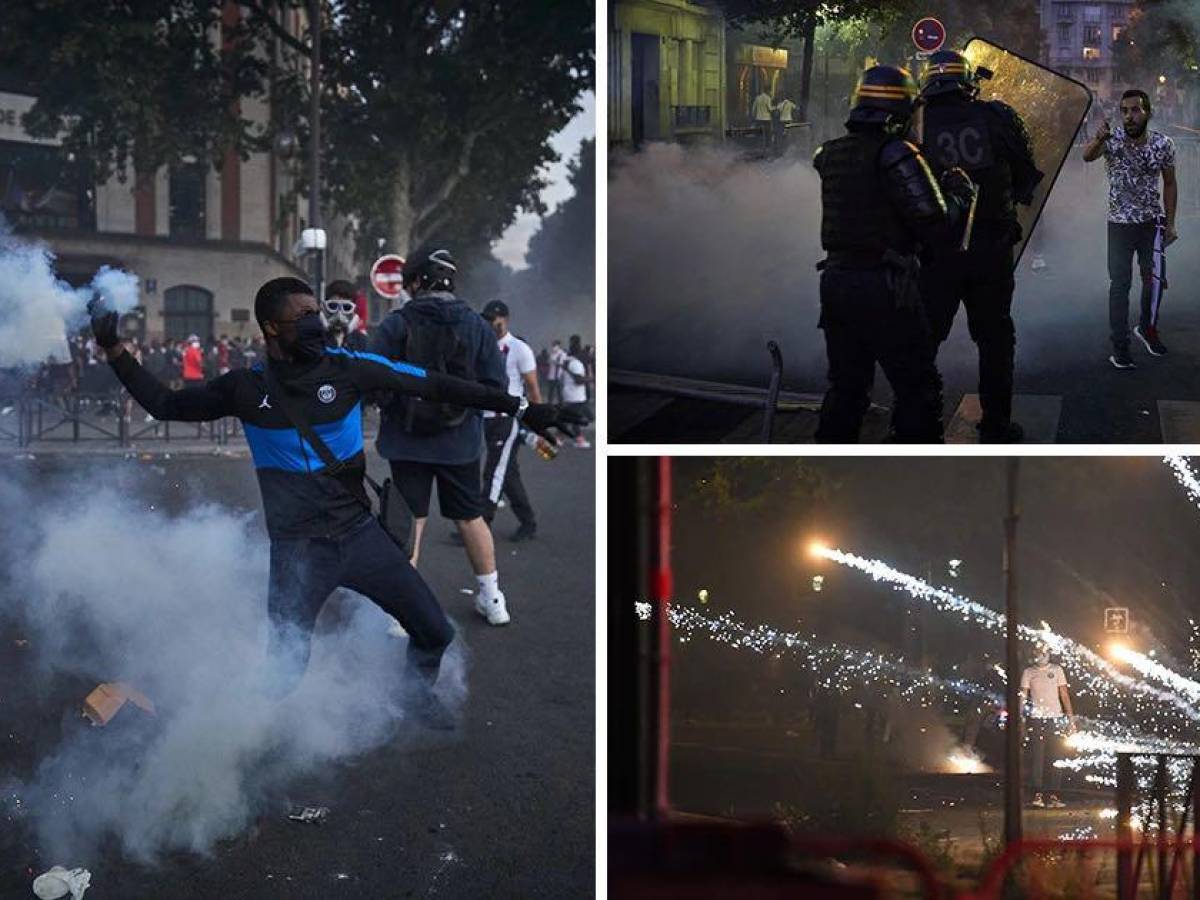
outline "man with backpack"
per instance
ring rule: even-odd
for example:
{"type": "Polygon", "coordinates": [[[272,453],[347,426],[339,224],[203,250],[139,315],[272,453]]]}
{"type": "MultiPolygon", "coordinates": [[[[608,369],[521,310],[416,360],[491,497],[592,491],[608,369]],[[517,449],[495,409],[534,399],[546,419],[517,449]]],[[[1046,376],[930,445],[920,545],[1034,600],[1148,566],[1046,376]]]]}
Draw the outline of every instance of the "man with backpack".
{"type": "MultiPolygon", "coordinates": [[[[376,449],[390,463],[393,481],[415,517],[413,563],[417,564],[433,486],[436,481],[440,511],[455,524],[478,582],[475,609],[493,625],[506,625],[510,619],[498,580],[492,534],[483,516],[485,509],[479,478],[483,441],[479,412],[452,404],[429,402],[416,397],[397,397],[384,407],[376,449]]],[[[389,314],[372,334],[370,352],[501,390],[506,386],[505,366],[490,325],[453,293],[457,266],[448,250],[427,244],[413,253],[403,265],[402,283],[412,300],[389,314]]]]}

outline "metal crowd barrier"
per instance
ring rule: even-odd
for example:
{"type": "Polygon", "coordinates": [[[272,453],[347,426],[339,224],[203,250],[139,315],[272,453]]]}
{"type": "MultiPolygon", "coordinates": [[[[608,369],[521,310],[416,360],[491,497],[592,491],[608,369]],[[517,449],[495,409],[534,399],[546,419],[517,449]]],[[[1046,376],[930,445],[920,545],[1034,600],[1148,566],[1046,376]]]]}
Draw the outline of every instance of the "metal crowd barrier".
{"type": "Polygon", "coordinates": [[[242,433],[236,419],[226,417],[212,422],[184,423],[154,420],[124,392],[72,392],[57,394],[32,391],[0,401],[0,442],[13,441],[21,448],[28,448],[37,443],[77,443],[89,441],[110,442],[128,448],[134,442],[196,440],[207,440],[215,446],[224,446],[242,433]]]}

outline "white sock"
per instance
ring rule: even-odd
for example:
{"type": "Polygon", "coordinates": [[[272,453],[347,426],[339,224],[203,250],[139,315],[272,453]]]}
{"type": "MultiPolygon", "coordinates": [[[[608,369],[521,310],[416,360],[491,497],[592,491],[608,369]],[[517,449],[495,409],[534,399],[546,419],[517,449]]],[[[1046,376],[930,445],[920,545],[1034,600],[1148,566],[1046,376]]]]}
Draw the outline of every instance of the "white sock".
{"type": "Polygon", "coordinates": [[[485,603],[491,603],[495,598],[498,591],[498,572],[494,571],[485,575],[477,575],[476,577],[479,588],[479,594],[485,603]]]}

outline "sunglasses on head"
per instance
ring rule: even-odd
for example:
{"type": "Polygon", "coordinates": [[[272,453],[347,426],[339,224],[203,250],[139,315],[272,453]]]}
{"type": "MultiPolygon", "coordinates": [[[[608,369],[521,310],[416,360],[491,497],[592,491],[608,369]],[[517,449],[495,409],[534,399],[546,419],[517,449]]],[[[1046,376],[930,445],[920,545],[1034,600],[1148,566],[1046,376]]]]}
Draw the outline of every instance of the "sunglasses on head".
{"type": "Polygon", "coordinates": [[[338,300],[326,299],[324,302],[325,309],[330,314],[335,314],[340,313],[349,315],[355,313],[357,308],[354,301],[346,300],[338,300]]]}

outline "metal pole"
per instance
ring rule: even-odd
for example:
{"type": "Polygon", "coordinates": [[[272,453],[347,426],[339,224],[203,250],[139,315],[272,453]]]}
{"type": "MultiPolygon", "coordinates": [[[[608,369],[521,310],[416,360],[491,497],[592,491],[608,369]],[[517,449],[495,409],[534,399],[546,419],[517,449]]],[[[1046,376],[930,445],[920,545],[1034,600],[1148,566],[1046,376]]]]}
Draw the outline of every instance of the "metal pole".
{"type": "Polygon", "coordinates": [[[1117,895],[1120,900],[1126,900],[1134,895],[1132,880],[1132,848],[1128,845],[1132,839],[1131,819],[1135,777],[1132,757],[1127,754],[1118,754],[1116,770],[1117,782],[1117,804],[1116,837],[1120,844],[1117,854],[1117,895]]]}
{"type": "MultiPolygon", "coordinates": [[[[321,228],[320,203],[320,149],[321,145],[320,128],[320,108],[321,74],[320,49],[321,25],[320,18],[321,0],[309,0],[308,8],[310,21],[311,49],[310,72],[311,80],[310,117],[311,135],[310,139],[308,228],[321,228]]],[[[314,250],[313,255],[313,279],[318,301],[323,301],[324,275],[323,271],[324,251],[314,250]]]]}
{"type": "MultiPolygon", "coordinates": [[[[1191,761],[1192,765],[1192,775],[1190,781],[1190,794],[1186,802],[1192,803],[1192,894],[1193,900],[1200,900],[1200,838],[1200,794],[1200,780],[1197,776],[1197,768],[1200,764],[1200,758],[1193,757],[1191,761]]],[[[1182,832],[1178,837],[1183,838],[1182,832]]]]}
{"type": "Polygon", "coordinates": [[[1007,460],[1007,514],[1005,518],[1005,536],[1004,569],[1006,605],[1006,707],[1007,711],[1005,769],[1005,841],[1009,846],[1021,840],[1022,832],[1021,811],[1021,716],[1019,692],[1017,573],[1015,554],[1018,513],[1017,499],[1019,459],[1014,457],[1007,460]]]}
{"type": "Polygon", "coordinates": [[[1167,807],[1169,786],[1169,780],[1166,755],[1160,755],[1157,759],[1157,766],[1154,786],[1157,805],[1157,823],[1158,827],[1157,860],[1159,887],[1158,893],[1160,900],[1170,900],[1171,886],[1168,881],[1167,863],[1168,815],[1167,807]]]}
{"type": "Polygon", "coordinates": [[[658,612],[657,683],[658,691],[657,702],[658,720],[656,734],[656,786],[655,807],[657,816],[664,820],[669,811],[669,725],[671,708],[670,699],[670,644],[671,638],[668,606],[673,590],[673,579],[671,561],[672,491],[672,461],[670,457],[660,457],[658,461],[657,514],[658,521],[655,584],[655,604],[658,612]]]}

